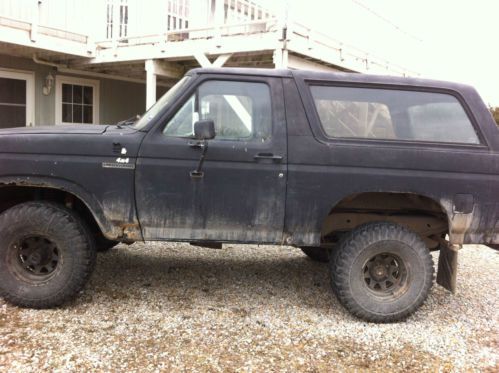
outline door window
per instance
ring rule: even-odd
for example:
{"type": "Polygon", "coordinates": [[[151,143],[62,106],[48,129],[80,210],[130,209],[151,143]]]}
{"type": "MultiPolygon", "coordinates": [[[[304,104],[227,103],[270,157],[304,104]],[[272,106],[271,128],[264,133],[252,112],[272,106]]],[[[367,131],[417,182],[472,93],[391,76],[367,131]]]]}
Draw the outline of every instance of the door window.
{"type": "Polygon", "coordinates": [[[270,137],[271,127],[271,103],[269,87],[263,83],[222,81],[207,81],[199,86],[197,90],[186,102],[168,123],[163,131],[165,135],[175,137],[192,137],[194,123],[199,120],[213,120],[216,132],[216,139],[227,140],[265,141],[270,137]]]}

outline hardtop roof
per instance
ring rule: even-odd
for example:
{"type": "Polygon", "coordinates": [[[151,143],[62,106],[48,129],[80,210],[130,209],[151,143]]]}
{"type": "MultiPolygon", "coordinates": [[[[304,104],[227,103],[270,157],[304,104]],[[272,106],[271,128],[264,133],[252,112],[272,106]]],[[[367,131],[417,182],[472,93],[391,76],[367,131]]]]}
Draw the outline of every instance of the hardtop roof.
{"type": "Polygon", "coordinates": [[[236,75],[261,76],[272,77],[285,77],[289,78],[296,77],[300,79],[316,81],[350,83],[348,82],[369,84],[388,85],[392,85],[438,88],[442,89],[461,90],[470,89],[470,85],[445,81],[419,78],[355,73],[333,72],[328,72],[304,70],[278,69],[254,68],[228,68],[230,67],[214,68],[197,68],[190,70],[188,74],[213,74],[236,75]]]}

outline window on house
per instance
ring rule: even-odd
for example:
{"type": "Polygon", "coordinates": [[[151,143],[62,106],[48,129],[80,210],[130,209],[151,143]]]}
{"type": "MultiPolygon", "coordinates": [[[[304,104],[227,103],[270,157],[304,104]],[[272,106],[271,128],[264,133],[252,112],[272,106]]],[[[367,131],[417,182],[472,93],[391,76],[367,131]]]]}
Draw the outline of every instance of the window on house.
{"type": "MultiPolygon", "coordinates": [[[[262,10],[258,10],[258,5],[251,1],[237,0],[227,0],[224,5],[224,20],[226,23],[235,22],[244,22],[256,19],[262,19],[263,14],[262,10]],[[260,17],[258,17],[258,12],[260,12],[260,17]]],[[[269,14],[267,13],[265,18],[269,18],[269,14]]],[[[213,5],[214,10],[214,2],[213,5]]]]}
{"type": "Polygon", "coordinates": [[[181,29],[188,28],[189,6],[189,0],[168,0],[167,28],[168,31],[176,30],[181,29]]]}
{"type": "Polygon", "coordinates": [[[128,36],[128,0],[107,0],[106,30],[106,38],[111,39],[115,36],[119,38],[124,38],[128,36]],[[115,32],[114,25],[117,25],[118,28],[115,32]]]}
{"type": "Polygon", "coordinates": [[[312,86],[311,91],[323,130],[328,137],[336,138],[394,139],[399,140],[473,144],[479,144],[479,139],[469,118],[459,101],[453,95],[440,93],[356,87],[312,86]]]}
{"type": "Polygon", "coordinates": [[[121,0],[120,9],[120,29],[119,34],[120,38],[125,37],[128,35],[128,0],[121,0]]]}
{"type": "Polygon", "coordinates": [[[108,0],[107,4],[106,25],[106,38],[111,39],[113,36],[113,25],[114,7],[113,0],[108,0]]]}
{"type": "Polygon", "coordinates": [[[66,123],[93,123],[93,115],[94,105],[93,100],[94,88],[90,86],[62,83],[62,121],[66,123]]]}
{"type": "Polygon", "coordinates": [[[5,78],[0,76],[0,128],[18,127],[26,125],[26,106],[27,102],[26,97],[26,88],[27,84],[26,80],[5,78]]]}

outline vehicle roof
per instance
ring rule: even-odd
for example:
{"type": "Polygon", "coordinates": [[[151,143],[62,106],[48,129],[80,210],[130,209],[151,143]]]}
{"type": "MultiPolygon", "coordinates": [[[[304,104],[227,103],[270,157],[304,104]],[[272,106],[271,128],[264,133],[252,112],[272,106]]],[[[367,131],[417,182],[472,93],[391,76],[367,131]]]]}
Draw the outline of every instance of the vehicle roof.
{"type": "Polygon", "coordinates": [[[277,69],[253,68],[233,68],[224,67],[220,68],[196,68],[189,71],[189,74],[215,74],[238,75],[264,76],[271,77],[296,77],[306,80],[325,81],[367,83],[374,84],[384,84],[406,86],[439,88],[457,90],[464,90],[472,88],[469,85],[445,81],[409,77],[391,76],[357,73],[331,72],[325,72],[305,70],[277,69]]]}

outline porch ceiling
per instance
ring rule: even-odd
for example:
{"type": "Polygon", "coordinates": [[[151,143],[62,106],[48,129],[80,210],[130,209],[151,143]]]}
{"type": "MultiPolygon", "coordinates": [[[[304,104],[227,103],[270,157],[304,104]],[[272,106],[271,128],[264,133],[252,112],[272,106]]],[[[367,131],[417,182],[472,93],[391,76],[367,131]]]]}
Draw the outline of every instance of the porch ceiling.
{"type": "MultiPolygon", "coordinates": [[[[79,58],[72,55],[43,50],[41,49],[0,42],[0,54],[28,59],[32,60],[35,54],[38,60],[60,65],[60,69],[67,69],[76,72],[103,74],[116,78],[123,77],[145,82],[146,77],[145,66],[145,60],[124,61],[101,63],[90,63],[90,60],[86,58],[79,58]]],[[[249,67],[270,68],[274,68],[273,56],[271,51],[262,51],[260,52],[250,52],[233,54],[229,60],[225,63],[224,67],[249,67]]],[[[162,59],[180,68],[183,73],[200,66],[194,57],[162,59]]],[[[158,75],[157,81],[158,85],[171,86],[178,80],[158,75]]],[[[212,61],[219,57],[216,55],[207,57],[212,61]]]]}
{"type": "Polygon", "coordinates": [[[74,59],[74,55],[67,54],[31,47],[3,42],[0,42],[0,54],[12,56],[16,57],[27,58],[32,59],[33,55],[35,54],[40,58],[46,61],[57,63],[64,64],[72,59],[74,59]]]}
{"type": "MultiPolygon", "coordinates": [[[[94,64],[88,64],[86,60],[78,60],[72,59],[68,65],[68,68],[90,72],[119,76],[126,76],[132,78],[145,80],[146,74],[144,66],[145,60],[134,61],[130,62],[118,62],[94,64]]],[[[230,59],[224,64],[224,67],[247,67],[274,68],[272,52],[263,51],[258,53],[241,53],[232,55],[230,59]]],[[[161,59],[164,61],[172,63],[179,67],[185,73],[192,69],[200,66],[194,57],[191,58],[178,59],[161,59]]],[[[158,83],[165,85],[173,85],[176,81],[176,79],[167,78],[158,74],[157,79],[158,83]]],[[[209,59],[213,61],[218,56],[210,56],[209,59]]]]}

